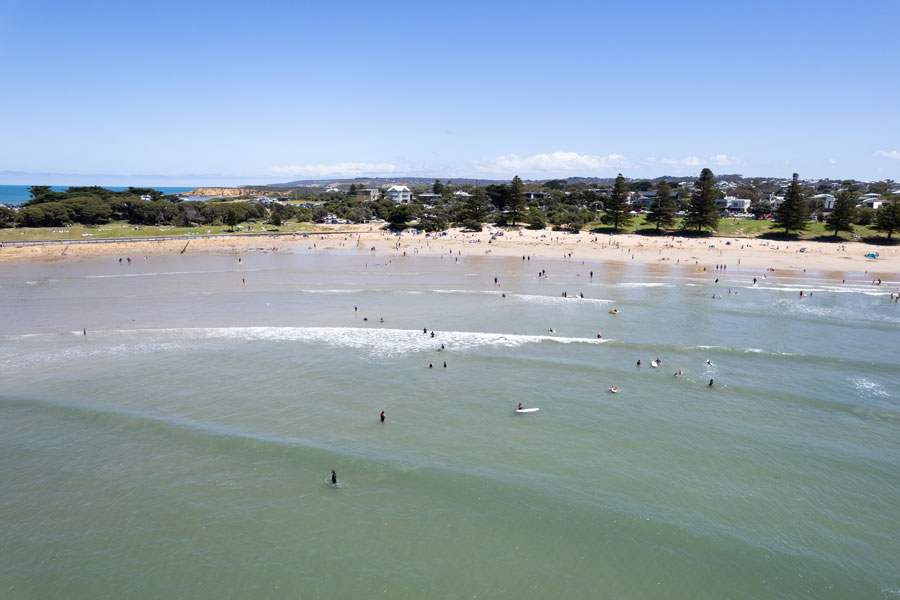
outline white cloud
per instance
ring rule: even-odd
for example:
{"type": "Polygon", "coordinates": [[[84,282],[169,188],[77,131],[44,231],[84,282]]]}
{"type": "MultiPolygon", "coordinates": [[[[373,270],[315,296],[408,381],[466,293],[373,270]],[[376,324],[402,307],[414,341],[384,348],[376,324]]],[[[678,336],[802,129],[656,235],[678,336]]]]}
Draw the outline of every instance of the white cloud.
{"type": "Polygon", "coordinates": [[[689,156],[678,159],[668,158],[657,159],[659,164],[675,168],[684,168],[688,167],[693,168],[710,165],[722,167],[741,165],[745,164],[745,160],[725,154],[718,154],[708,158],[693,156],[689,156]]]}
{"type": "Polygon", "coordinates": [[[893,159],[900,160],[900,151],[895,150],[887,151],[882,150],[874,152],[874,156],[879,156],[893,159]]]}
{"type": "Polygon", "coordinates": [[[552,152],[523,157],[514,154],[496,157],[485,161],[474,161],[475,168],[482,172],[511,174],[522,173],[556,173],[573,172],[578,173],[609,169],[626,169],[633,166],[626,156],[619,154],[610,154],[605,156],[582,154],[575,152],[552,152]]]}
{"type": "Polygon", "coordinates": [[[735,157],[731,157],[725,154],[716,154],[711,160],[712,163],[718,166],[731,166],[740,165],[744,164],[744,161],[740,159],[735,157]]]}
{"type": "Polygon", "coordinates": [[[337,176],[345,177],[366,176],[373,176],[383,174],[393,174],[398,172],[402,169],[397,165],[390,163],[343,162],[329,165],[319,164],[274,166],[269,169],[275,175],[314,177],[337,176]]]}

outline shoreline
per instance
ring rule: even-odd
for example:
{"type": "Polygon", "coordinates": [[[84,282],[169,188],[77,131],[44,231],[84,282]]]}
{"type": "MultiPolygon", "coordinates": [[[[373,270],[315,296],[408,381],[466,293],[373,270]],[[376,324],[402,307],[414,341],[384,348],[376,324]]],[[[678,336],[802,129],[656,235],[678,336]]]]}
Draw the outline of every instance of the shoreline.
{"type": "Polygon", "coordinates": [[[213,253],[226,254],[278,251],[314,250],[319,251],[358,252],[395,258],[410,255],[434,256],[451,254],[455,257],[487,256],[543,258],[590,261],[631,262],[645,264],[688,265],[709,270],[721,265],[731,268],[743,267],[795,271],[813,270],[866,275],[874,279],[900,275],[900,246],[878,246],[861,242],[779,241],[751,238],[714,237],[698,238],[645,236],[631,233],[605,234],[555,232],[548,229],[536,230],[504,231],[501,236],[492,237],[500,231],[465,232],[459,229],[450,229],[448,235],[432,237],[404,232],[401,236],[366,226],[342,226],[330,231],[309,232],[307,237],[292,235],[221,236],[214,238],[167,238],[68,244],[54,240],[53,244],[14,247],[15,242],[5,244],[0,250],[0,262],[58,260],[110,256],[213,253]],[[865,258],[868,253],[879,253],[878,259],[865,258]]]}

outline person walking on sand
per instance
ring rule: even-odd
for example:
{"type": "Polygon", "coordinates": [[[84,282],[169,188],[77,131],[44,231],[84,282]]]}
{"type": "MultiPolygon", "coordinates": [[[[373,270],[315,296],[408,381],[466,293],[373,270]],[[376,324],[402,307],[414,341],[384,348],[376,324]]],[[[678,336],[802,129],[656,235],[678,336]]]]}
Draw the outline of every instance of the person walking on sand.
{"type": "Polygon", "coordinates": [[[337,477],[336,473],[334,469],[332,469],[331,472],[331,479],[332,485],[336,487],[337,485],[337,477]]]}

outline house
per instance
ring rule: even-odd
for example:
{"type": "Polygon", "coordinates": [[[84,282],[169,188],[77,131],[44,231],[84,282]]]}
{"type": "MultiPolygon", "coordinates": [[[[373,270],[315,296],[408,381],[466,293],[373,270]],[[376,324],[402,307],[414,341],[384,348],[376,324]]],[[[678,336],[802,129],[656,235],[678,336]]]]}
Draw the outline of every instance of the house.
{"type": "Polygon", "coordinates": [[[396,185],[388,188],[387,195],[395,204],[408,204],[412,198],[411,192],[408,187],[400,185],[396,185]]]}
{"type": "MultiPolygon", "coordinates": [[[[655,203],[657,195],[656,191],[637,191],[629,193],[629,202],[636,208],[648,210],[655,203]]],[[[670,198],[677,201],[680,197],[680,193],[674,190],[670,192],[670,198]]]]}
{"type": "Polygon", "coordinates": [[[356,191],[355,199],[359,201],[363,201],[368,202],[374,201],[380,198],[380,190],[376,188],[368,188],[366,189],[360,189],[356,191]]]}
{"type": "Polygon", "coordinates": [[[461,190],[454,192],[454,196],[457,200],[464,201],[468,200],[471,196],[471,194],[461,190]]]}
{"type": "Polygon", "coordinates": [[[811,200],[821,200],[824,205],[824,210],[828,211],[832,211],[834,209],[835,199],[835,195],[829,194],[821,193],[823,194],[817,194],[810,197],[811,200]]]}
{"type": "Polygon", "coordinates": [[[749,199],[738,198],[729,196],[717,199],[715,202],[717,207],[722,211],[730,213],[735,213],[744,214],[748,212],[750,205],[752,201],[749,199]]]}
{"type": "Polygon", "coordinates": [[[523,193],[524,198],[528,201],[543,201],[551,198],[551,194],[544,192],[531,192],[527,191],[523,193]]]}
{"type": "Polygon", "coordinates": [[[443,195],[435,193],[429,192],[427,193],[422,193],[417,196],[418,202],[425,204],[433,204],[441,201],[443,195]]]}

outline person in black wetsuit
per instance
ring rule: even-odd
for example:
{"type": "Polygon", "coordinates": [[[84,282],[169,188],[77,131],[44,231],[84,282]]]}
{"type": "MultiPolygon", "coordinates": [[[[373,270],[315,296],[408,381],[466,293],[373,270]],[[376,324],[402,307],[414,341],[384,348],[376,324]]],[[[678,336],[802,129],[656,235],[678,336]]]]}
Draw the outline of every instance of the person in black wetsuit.
{"type": "Polygon", "coordinates": [[[382,411],[380,415],[380,418],[381,422],[385,422],[386,416],[384,411],[382,411]]]}
{"type": "Polygon", "coordinates": [[[332,469],[331,472],[331,477],[332,485],[335,486],[337,485],[337,477],[336,473],[334,469],[332,469]]]}

